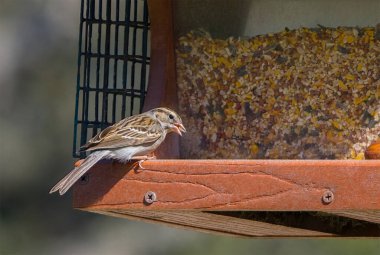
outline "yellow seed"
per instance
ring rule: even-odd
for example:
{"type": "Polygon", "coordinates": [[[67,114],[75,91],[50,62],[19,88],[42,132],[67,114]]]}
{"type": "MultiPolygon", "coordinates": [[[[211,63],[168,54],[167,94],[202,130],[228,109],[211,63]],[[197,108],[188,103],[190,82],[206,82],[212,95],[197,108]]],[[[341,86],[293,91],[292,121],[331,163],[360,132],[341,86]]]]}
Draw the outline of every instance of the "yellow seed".
{"type": "Polygon", "coordinates": [[[317,43],[318,41],[317,34],[314,32],[311,33],[311,38],[313,41],[313,42],[317,43]]]}
{"type": "Polygon", "coordinates": [[[355,89],[360,90],[365,87],[363,86],[365,85],[361,84],[358,83],[354,85],[355,89]]]}
{"type": "Polygon", "coordinates": [[[368,30],[364,33],[372,40],[373,40],[374,36],[374,30],[368,30]]]}
{"type": "Polygon", "coordinates": [[[274,97],[270,97],[268,100],[268,104],[273,105],[275,104],[276,100],[274,97]]]}
{"type": "Polygon", "coordinates": [[[285,76],[287,79],[288,81],[290,79],[292,72],[290,68],[287,72],[286,70],[285,76]]]}
{"type": "Polygon", "coordinates": [[[368,96],[361,96],[363,97],[358,97],[354,99],[354,104],[356,105],[360,104],[366,100],[367,100],[368,96]]]}
{"type": "Polygon", "coordinates": [[[295,45],[297,43],[297,39],[294,37],[289,37],[288,40],[290,44],[295,45]]]}
{"type": "Polygon", "coordinates": [[[273,89],[275,89],[277,86],[275,82],[271,79],[270,80],[270,87],[273,89]]]}
{"type": "Polygon", "coordinates": [[[331,122],[334,128],[338,130],[342,130],[342,126],[338,121],[334,120],[331,122]]]}
{"type": "Polygon", "coordinates": [[[253,100],[251,99],[253,98],[251,94],[246,94],[245,96],[245,100],[249,101],[253,100]]]}
{"type": "Polygon", "coordinates": [[[350,43],[354,42],[355,41],[355,37],[351,35],[347,35],[344,39],[345,42],[350,43]]]}
{"type": "Polygon", "coordinates": [[[333,132],[330,130],[328,130],[326,134],[326,138],[330,141],[335,141],[335,136],[334,132],[333,132]]]}
{"type": "Polygon", "coordinates": [[[364,43],[367,44],[369,43],[370,37],[369,39],[368,35],[365,35],[364,38],[364,43]]]}
{"type": "Polygon", "coordinates": [[[352,74],[348,74],[344,77],[348,80],[352,80],[351,81],[355,79],[355,78],[352,74]]]}
{"type": "Polygon", "coordinates": [[[317,82],[313,84],[313,88],[314,88],[318,89],[323,87],[323,83],[321,82],[317,82]]]}
{"type": "Polygon", "coordinates": [[[356,159],[356,154],[355,150],[351,149],[350,152],[350,158],[354,159],[355,157],[356,159]]]}
{"type": "Polygon", "coordinates": [[[236,111],[236,110],[232,108],[228,108],[224,110],[225,114],[228,116],[230,116],[235,115],[236,111]]]}
{"type": "Polygon", "coordinates": [[[347,91],[348,89],[346,85],[340,80],[339,79],[338,84],[339,88],[343,91],[347,91]]]}
{"type": "Polygon", "coordinates": [[[250,148],[252,154],[256,155],[259,151],[259,148],[257,144],[253,144],[250,148]]]}
{"type": "Polygon", "coordinates": [[[227,105],[230,109],[231,108],[234,106],[234,102],[228,102],[227,105]]]}
{"type": "Polygon", "coordinates": [[[357,160],[364,160],[365,159],[364,152],[359,152],[361,153],[358,153],[354,159],[357,160]]]}
{"type": "Polygon", "coordinates": [[[222,57],[218,57],[217,60],[219,63],[223,64],[227,67],[229,68],[233,66],[232,65],[226,58],[222,57]]]}

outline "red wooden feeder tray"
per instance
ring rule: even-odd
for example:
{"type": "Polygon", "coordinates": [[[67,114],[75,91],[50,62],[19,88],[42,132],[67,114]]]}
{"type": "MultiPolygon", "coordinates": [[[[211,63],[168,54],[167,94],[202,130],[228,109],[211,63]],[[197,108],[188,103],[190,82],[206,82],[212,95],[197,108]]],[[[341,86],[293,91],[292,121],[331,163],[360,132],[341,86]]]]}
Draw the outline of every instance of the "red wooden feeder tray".
{"type": "MultiPolygon", "coordinates": [[[[171,134],[157,153],[159,160],[151,160],[143,163],[144,170],[133,164],[126,165],[107,161],[100,162],[90,171],[88,178],[77,183],[74,188],[74,208],[97,213],[136,220],[172,225],[201,231],[249,237],[380,237],[380,160],[357,161],[353,160],[191,160],[179,159],[179,141],[177,136],[171,134]]],[[[163,105],[175,108],[178,104],[176,83],[172,8],[170,0],[149,1],[151,28],[151,63],[148,90],[145,109],[163,105]]]]}

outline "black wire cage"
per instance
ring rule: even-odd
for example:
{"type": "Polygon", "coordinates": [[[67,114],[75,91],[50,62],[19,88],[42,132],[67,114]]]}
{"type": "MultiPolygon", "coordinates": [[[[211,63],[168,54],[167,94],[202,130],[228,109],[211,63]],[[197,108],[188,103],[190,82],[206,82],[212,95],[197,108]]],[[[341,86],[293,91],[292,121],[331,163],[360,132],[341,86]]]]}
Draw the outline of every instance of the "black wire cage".
{"type": "Polygon", "coordinates": [[[121,119],[141,112],[146,94],[150,59],[149,53],[150,27],[148,13],[147,0],[81,0],[77,81],[76,102],[74,128],[73,157],[80,157],[85,155],[78,151],[80,146],[84,144],[101,130],[121,119]]]}

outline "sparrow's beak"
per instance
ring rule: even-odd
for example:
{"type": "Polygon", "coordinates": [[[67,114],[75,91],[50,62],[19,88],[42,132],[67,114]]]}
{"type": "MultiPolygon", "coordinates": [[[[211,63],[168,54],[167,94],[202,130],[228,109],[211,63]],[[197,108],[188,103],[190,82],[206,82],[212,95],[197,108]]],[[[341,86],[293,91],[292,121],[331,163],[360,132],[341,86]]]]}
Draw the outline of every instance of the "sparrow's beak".
{"type": "Polygon", "coordinates": [[[177,123],[173,125],[175,125],[174,129],[173,127],[173,131],[181,136],[182,136],[182,132],[185,133],[186,131],[185,126],[184,128],[183,124],[179,123],[177,123]]]}

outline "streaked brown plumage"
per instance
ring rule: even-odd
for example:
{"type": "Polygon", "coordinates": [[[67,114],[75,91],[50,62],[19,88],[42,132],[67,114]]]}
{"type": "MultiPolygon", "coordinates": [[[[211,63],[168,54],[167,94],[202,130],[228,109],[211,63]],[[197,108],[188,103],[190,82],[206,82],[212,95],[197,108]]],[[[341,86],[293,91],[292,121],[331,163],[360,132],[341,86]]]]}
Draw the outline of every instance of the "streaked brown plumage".
{"type": "Polygon", "coordinates": [[[172,110],[163,107],[154,109],[144,113],[126,118],[105,129],[91,139],[80,149],[91,153],[79,166],[75,168],[51,189],[50,193],[58,191],[62,195],[84,174],[94,165],[100,160],[106,158],[110,158],[118,160],[124,163],[133,160],[142,160],[151,159],[148,155],[154,151],[164,140],[167,133],[175,132],[182,136],[182,132],[186,132],[179,115],[172,110]]]}

